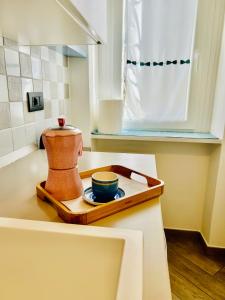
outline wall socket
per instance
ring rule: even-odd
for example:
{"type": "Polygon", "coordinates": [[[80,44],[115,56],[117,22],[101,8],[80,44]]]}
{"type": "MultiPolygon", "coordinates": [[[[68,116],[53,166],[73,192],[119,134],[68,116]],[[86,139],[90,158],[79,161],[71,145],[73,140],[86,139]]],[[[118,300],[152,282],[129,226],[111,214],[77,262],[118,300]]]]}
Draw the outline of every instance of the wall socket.
{"type": "Polygon", "coordinates": [[[43,92],[29,92],[27,93],[28,105],[28,111],[31,112],[42,110],[44,110],[44,109],[43,92]]]}

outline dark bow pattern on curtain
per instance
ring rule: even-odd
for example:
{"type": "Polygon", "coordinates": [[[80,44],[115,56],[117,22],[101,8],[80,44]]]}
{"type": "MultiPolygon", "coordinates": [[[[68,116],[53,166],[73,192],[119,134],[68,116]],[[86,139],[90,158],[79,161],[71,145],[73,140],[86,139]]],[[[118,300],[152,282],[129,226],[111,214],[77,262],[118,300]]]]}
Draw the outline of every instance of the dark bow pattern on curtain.
{"type": "Polygon", "coordinates": [[[187,61],[183,60],[180,60],[180,64],[190,64],[190,59],[186,60],[187,61]]]}
{"type": "Polygon", "coordinates": [[[153,62],[153,66],[163,66],[163,62],[160,62],[156,63],[158,62],[153,62]]]}
{"type": "Polygon", "coordinates": [[[185,60],[181,59],[179,60],[181,61],[175,60],[168,60],[164,63],[165,62],[157,62],[153,61],[152,63],[148,61],[149,62],[143,62],[141,61],[140,63],[136,61],[133,61],[128,59],[127,62],[127,64],[131,64],[137,66],[149,66],[147,67],[154,66],[163,66],[174,65],[178,65],[180,62],[180,65],[186,64],[190,64],[191,63],[190,59],[185,60]]]}
{"type": "Polygon", "coordinates": [[[172,61],[168,61],[167,59],[166,65],[175,64],[177,64],[177,60],[172,61]]]}

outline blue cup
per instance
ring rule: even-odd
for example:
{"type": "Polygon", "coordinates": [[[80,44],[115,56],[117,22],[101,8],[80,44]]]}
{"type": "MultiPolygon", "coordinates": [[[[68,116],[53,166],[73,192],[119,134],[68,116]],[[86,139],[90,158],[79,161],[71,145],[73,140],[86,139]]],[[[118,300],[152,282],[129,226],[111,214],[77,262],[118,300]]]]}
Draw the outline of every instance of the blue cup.
{"type": "Polygon", "coordinates": [[[107,171],[103,172],[97,172],[92,175],[92,189],[93,193],[96,198],[95,202],[100,202],[104,203],[113,200],[118,191],[118,177],[116,173],[110,172],[105,172],[107,171]]]}

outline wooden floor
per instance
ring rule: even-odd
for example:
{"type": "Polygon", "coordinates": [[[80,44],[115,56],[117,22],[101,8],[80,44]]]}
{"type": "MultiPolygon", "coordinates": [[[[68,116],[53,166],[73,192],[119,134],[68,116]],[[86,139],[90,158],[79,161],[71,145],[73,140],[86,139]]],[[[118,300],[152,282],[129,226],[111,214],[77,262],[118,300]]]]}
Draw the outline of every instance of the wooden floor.
{"type": "Polygon", "coordinates": [[[173,300],[211,299],[216,300],[225,300],[225,256],[212,256],[206,255],[202,245],[198,237],[197,236],[183,235],[170,230],[166,231],[169,268],[173,300]]]}

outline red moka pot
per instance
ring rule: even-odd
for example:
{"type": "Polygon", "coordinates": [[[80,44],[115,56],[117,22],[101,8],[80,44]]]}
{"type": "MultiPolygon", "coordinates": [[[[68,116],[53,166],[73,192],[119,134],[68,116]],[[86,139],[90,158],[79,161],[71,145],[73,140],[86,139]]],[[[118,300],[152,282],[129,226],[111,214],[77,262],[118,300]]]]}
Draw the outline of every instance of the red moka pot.
{"type": "Polygon", "coordinates": [[[79,174],[77,165],[79,156],[82,155],[82,134],[80,130],[71,126],[64,126],[65,120],[62,123],[62,117],[59,121],[59,125],[62,125],[57,128],[47,129],[42,133],[43,142],[47,152],[48,162],[49,166],[48,177],[46,182],[45,189],[56,199],[60,201],[65,200],[69,200],[77,198],[82,194],[83,189],[81,180],[79,174]]]}

